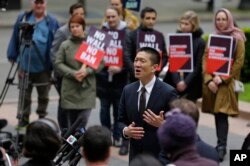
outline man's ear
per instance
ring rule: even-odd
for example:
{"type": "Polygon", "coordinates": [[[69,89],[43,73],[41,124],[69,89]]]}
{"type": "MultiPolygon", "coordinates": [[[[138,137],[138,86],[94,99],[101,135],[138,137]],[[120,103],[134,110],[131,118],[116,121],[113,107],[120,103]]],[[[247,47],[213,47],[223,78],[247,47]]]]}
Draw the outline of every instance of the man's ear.
{"type": "Polygon", "coordinates": [[[82,156],[85,158],[84,149],[85,148],[81,146],[80,151],[82,156]]]}
{"type": "Polygon", "coordinates": [[[111,155],[112,151],[112,147],[110,145],[108,153],[108,159],[111,155]]]}
{"type": "Polygon", "coordinates": [[[154,64],[152,67],[152,73],[156,72],[157,69],[159,65],[158,64],[154,64]]]}

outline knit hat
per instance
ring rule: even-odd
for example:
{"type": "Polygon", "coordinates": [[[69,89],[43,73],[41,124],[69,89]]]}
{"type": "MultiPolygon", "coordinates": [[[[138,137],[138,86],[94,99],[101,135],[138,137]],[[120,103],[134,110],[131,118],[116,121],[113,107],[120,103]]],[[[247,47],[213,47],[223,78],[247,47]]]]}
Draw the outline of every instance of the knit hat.
{"type": "Polygon", "coordinates": [[[196,135],[196,126],[194,120],[189,116],[185,114],[181,113],[180,109],[175,108],[166,114],[166,122],[159,128],[157,132],[160,145],[162,146],[165,151],[171,152],[194,144],[196,135]]]}

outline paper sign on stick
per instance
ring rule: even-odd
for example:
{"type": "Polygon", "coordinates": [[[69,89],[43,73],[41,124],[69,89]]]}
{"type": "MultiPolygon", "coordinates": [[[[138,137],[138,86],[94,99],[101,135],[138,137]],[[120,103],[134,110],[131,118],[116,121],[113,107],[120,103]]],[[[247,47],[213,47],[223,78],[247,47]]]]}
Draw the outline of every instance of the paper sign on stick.
{"type": "Polygon", "coordinates": [[[141,7],[142,0],[123,0],[123,6],[128,9],[139,12],[141,7]]]}
{"type": "Polygon", "coordinates": [[[138,49],[144,47],[149,47],[153,48],[159,52],[161,57],[160,62],[160,64],[158,68],[157,67],[157,71],[160,71],[162,67],[162,44],[164,39],[160,33],[156,31],[150,32],[139,31],[138,34],[137,50],[138,49]]]}
{"type": "Polygon", "coordinates": [[[214,74],[224,76],[229,76],[230,72],[231,65],[232,61],[233,41],[233,37],[229,36],[215,35],[211,35],[209,36],[208,45],[208,54],[207,58],[206,69],[207,73],[212,74],[214,74]]]}
{"type": "Polygon", "coordinates": [[[98,68],[105,53],[105,52],[94,47],[90,45],[89,45],[85,42],[83,42],[83,43],[78,50],[75,56],[75,59],[81,62],[94,69],[96,69],[98,68]]]}
{"type": "Polygon", "coordinates": [[[169,43],[169,47],[168,45],[169,51],[169,71],[172,72],[193,72],[193,48],[192,37],[190,33],[177,33],[175,34],[170,34],[168,35],[169,43]]]}

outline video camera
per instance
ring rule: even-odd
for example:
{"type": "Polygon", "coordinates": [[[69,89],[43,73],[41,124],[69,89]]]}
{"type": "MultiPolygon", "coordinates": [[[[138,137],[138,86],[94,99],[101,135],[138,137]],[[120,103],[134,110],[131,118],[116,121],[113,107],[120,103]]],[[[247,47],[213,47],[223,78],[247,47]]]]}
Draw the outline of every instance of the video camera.
{"type": "Polygon", "coordinates": [[[19,28],[22,32],[21,34],[21,38],[25,40],[23,41],[32,41],[32,37],[34,32],[34,28],[35,24],[32,24],[28,22],[22,22],[21,24],[20,22],[19,28]]]}
{"type": "Polygon", "coordinates": [[[0,8],[2,11],[6,11],[6,9],[8,5],[8,0],[0,0],[0,8]]]}

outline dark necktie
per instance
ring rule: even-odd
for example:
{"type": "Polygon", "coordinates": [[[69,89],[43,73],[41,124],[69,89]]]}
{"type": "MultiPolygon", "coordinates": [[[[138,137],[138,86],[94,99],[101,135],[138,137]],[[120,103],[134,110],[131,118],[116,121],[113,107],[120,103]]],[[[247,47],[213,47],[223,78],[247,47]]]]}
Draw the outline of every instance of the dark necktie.
{"type": "Polygon", "coordinates": [[[141,90],[141,92],[139,104],[139,112],[141,116],[142,116],[145,110],[146,106],[146,91],[145,87],[142,87],[141,90]]]}

